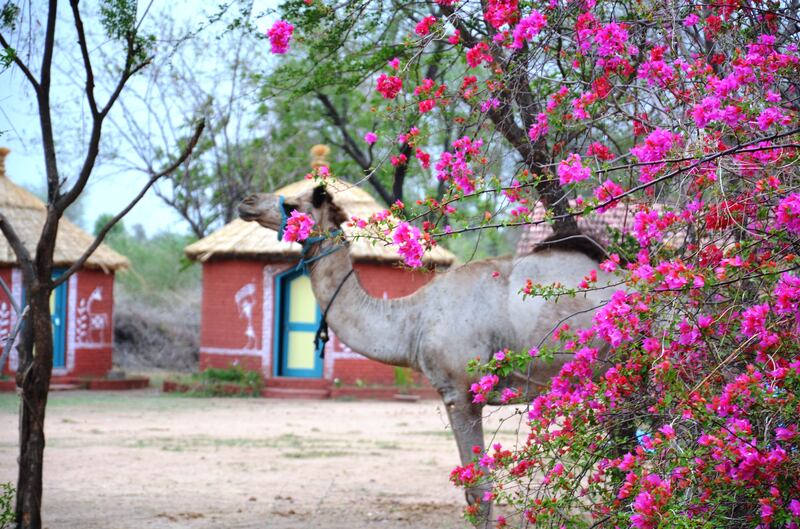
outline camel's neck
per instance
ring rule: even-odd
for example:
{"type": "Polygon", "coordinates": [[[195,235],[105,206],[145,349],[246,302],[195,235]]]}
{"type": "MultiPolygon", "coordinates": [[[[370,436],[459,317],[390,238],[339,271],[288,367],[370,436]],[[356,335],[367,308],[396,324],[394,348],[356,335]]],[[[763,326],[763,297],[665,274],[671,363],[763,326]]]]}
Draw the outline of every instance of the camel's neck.
{"type": "MultiPolygon", "coordinates": [[[[339,338],[352,349],[374,360],[393,365],[418,367],[412,348],[413,327],[406,324],[407,320],[403,314],[404,301],[383,299],[370,296],[362,287],[355,272],[351,274],[352,266],[349,248],[345,247],[315,261],[310,265],[312,288],[323,312],[328,306],[327,321],[339,338]]],[[[334,243],[326,241],[309,252],[309,256],[314,256],[329,250],[334,243]]]]}

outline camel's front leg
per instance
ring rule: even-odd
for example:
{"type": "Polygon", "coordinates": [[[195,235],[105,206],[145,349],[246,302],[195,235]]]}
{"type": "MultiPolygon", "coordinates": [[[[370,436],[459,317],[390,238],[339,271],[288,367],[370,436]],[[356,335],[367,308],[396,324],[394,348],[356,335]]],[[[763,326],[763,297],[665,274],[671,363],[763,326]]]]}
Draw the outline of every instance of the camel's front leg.
{"type": "MultiPolygon", "coordinates": [[[[483,452],[484,446],[484,440],[482,424],[482,408],[470,402],[468,395],[461,395],[457,398],[453,399],[444,398],[445,404],[450,422],[456,441],[462,465],[470,464],[474,456],[473,447],[478,446],[483,452]]],[[[483,500],[485,493],[490,490],[490,486],[486,483],[466,488],[466,500],[471,506],[480,503],[479,519],[483,520],[483,524],[488,526],[491,513],[491,503],[483,500]]]]}

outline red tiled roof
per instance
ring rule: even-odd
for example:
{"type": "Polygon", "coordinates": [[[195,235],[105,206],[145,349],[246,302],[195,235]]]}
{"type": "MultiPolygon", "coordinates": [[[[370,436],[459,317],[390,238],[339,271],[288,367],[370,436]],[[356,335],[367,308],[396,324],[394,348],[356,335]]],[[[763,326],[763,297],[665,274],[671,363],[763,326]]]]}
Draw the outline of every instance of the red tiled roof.
{"type": "MultiPolygon", "coordinates": [[[[577,217],[580,231],[603,246],[607,246],[610,242],[608,228],[610,227],[625,232],[629,231],[632,224],[633,217],[637,209],[637,204],[619,204],[619,205],[602,213],[595,212],[577,217]]],[[[537,245],[553,234],[552,226],[545,222],[532,224],[525,229],[517,244],[517,254],[529,254],[537,245]]],[[[537,203],[533,215],[533,222],[540,221],[544,218],[545,209],[541,203],[537,203]]],[[[580,210],[574,200],[570,200],[570,208],[580,210]]],[[[661,208],[657,205],[656,210],[661,208]]]]}

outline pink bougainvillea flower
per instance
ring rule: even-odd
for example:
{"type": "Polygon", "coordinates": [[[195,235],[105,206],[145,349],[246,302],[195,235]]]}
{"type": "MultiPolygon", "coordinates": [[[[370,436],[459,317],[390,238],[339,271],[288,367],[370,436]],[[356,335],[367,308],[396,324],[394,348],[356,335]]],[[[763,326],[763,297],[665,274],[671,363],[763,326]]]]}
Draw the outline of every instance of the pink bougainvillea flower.
{"type": "Polygon", "coordinates": [[[539,113],[536,118],[536,122],[532,124],[528,131],[528,135],[531,141],[534,142],[540,138],[548,133],[549,128],[548,121],[548,117],[546,113],[539,113]]]}
{"type": "Polygon", "coordinates": [[[365,142],[371,145],[377,142],[378,138],[378,137],[374,132],[370,131],[365,134],[364,137],[365,142]]]}
{"type": "Polygon", "coordinates": [[[271,52],[274,54],[285,54],[289,48],[289,43],[293,34],[294,26],[288,22],[281,20],[277,20],[267,32],[271,46],[271,52]]]}
{"type": "Polygon", "coordinates": [[[587,156],[594,156],[598,159],[602,161],[608,161],[613,159],[614,155],[607,146],[599,142],[595,142],[590,144],[587,150],[587,156]]]}
{"type": "Polygon", "coordinates": [[[580,155],[574,153],[569,155],[566,159],[561,161],[557,168],[557,173],[559,177],[559,181],[561,185],[579,182],[588,179],[591,175],[591,169],[582,165],[582,161],[580,155]]]}
{"type": "Polygon", "coordinates": [[[477,68],[482,62],[491,63],[493,62],[493,58],[489,53],[489,46],[484,42],[480,42],[466,52],[466,58],[468,65],[472,68],[477,68]]]}
{"type": "Polygon", "coordinates": [[[420,164],[424,169],[428,169],[430,165],[430,154],[419,148],[415,149],[415,155],[418,160],[420,164]]]}
{"type": "Polygon", "coordinates": [[[497,29],[505,25],[512,25],[516,20],[518,16],[518,0],[488,0],[485,7],[484,18],[493,28],[497,29]]]}
{"type": "Polygon", "coordinates": [[[540,33],[547,23],[546,17],[534,9],[530,15],[521,19],[514,29],[513,34],[513,41],[509,46],[514,49],[521,49],[525,43],[531,41],[534,37],[540,33]]]}
{"type": "Polygon", "coordinates": [[[314,219],[304,213],[294,210],[291,215],[287,220],[283,238],[286,242],[300,242],[308,238],[315,223],[314,219]]]}
{"type": "Polygon", "coordinates": [[[395,229],[392,236],[393,241],[404,260],[405,264],[412,267],[422,267],[422,257],[424,253],[424,248],[420,241],[421,235],[418,228],[402,221],[395,229]]]}
{"type": "Polygon", "coordinates": [[[774,124],[787,125],[791,122],[791,118],[783,113],[778,107],[768,107],[757,117],[757,123],[760,130],[765,131],[769,129],[774,124]]]}
{"type": "Polygon", "coordinates": [[[781,200],[777,206],[776,213],[777,223],[779,227],[787,229],[790,232],[797,235],[800,234],[800,193],[794,193],[781,200]]]}
{"type": "Polygon", "coordinates": [[[457,28],[452,35],[448,36],[447,40],[449,44],[455,45],[459,44],[460,40],[460,32],[457,28]]]}
{"type": "Polygon", "coordinates": [[[434,16],[427,16],[418,23],[415,28],[415,33],[420,36],[425,36],[429,34],[432,26],[437,22],[437,18],[434,16]]]}
{"type": "MultiPolygon", "coordinates": [[[[624,189],[618,184],[609,179],[608,179],[593,191],[594,196],[602,203],[604,203],[616,197],[620,196],[624,193],[624,189]]],[[[619,200],[613,200],[608,204],[598,208],[598,212],[602,213],[610,209],[614,208],[619,204],[619,200]]]]}
{"type": "Polygon", "coordinates": [[[648,135],[643,144],[637,145],[630,150],[631,154],[636,157],[641,162],[646,163],[640,169],[640,180],[643,182],[648,182],[652,180],[658,172],[662,169],[664,164],[658,163],[652,163],[663,161],[670,150],[674,147],[681,144],[682,139],[680,134],[673,133],[663,129],[658,128],[648,135]]]}
{"type": "Polygon", "coordinates": [[[403,87],[403,81],[399,77],[393,76],[389,76],[383,73],[377,78],[377,91],[386,99],[394,99],[403,87]]]}
{"type": "Polygon", "coordinates": [[[599,28],[595,34],[595,41],[598,46],[597,52],[601,57],[624,53],[626,50],[626,45],[628,38],[628,33],[624,26],[614,22],[612,22],[599,28]]]}

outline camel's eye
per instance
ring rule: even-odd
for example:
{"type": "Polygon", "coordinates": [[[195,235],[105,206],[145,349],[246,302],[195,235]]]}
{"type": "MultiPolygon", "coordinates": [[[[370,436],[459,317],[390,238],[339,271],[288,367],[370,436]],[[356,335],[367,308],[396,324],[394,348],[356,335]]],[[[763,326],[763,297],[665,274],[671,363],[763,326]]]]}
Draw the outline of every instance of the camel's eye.
{"type": "Polygon", "coordinates": [[[289,217],[293,211],[297,209],[297,205],[285,202],[282,204],[283,210],[283,212],[285,217],[289,217]]]}

